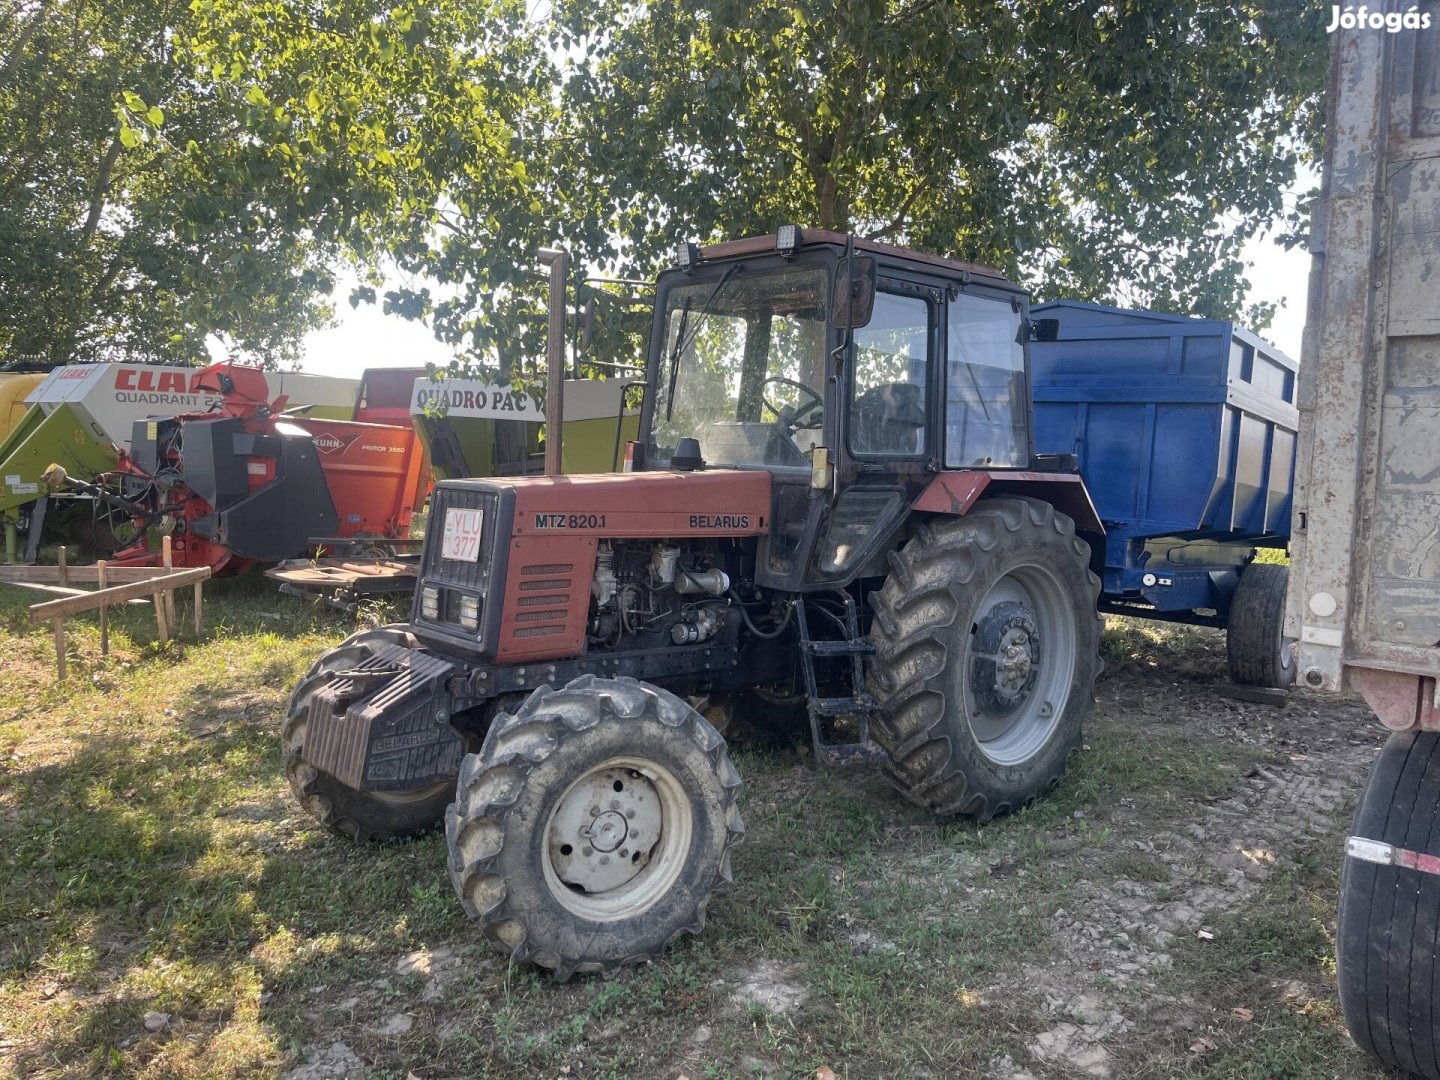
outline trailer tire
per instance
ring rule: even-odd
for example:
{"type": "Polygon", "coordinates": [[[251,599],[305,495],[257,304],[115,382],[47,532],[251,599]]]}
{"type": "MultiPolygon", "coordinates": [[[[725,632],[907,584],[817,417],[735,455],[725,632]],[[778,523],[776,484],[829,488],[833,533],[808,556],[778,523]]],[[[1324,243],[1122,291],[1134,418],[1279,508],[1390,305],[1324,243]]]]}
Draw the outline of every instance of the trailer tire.
{"type": "MultiPolygon", "coordinates": [[[[1440,877],[1408,868],[1383,865],[1347,858],[1343,866],[1337,933],[1337,966],[1341,1010],[1352,1038],[1363,1049],[1388,1064],[1434,1080],[1440,1079],[1440,963],[1437,959],[1437,929],[1440,925],[1440,877]]],[[[1405,732],[1391,735],[1373,768],[1353,822],[1352,835],[1440,857],[1440,732],[1405,732]]]]}
{"type": "Polygon", "coordinates": [[[416,646],[416,640],[402,623],[357,632],[319,658],[292,691],[282,736],[285,771],[294,795],[307,812],[329,831],[358,841],[408,838],[431,831],[438,826],[453,795],[453,777],[439,780],[413,792],[389,793],[357,791],[305,761],[303,749],[310,697],[332,679],[334,673],[357,665],[384,645],[416,646]]]}
{"type": "Polygon", "coordinates": [[[1227,658],[1232,681],[1238,684],[1284,689],[1293,685],[1297,673],[1293,642],[1283,636],[1289,569],[1286,565],[1251,563],[1242,571],[1231,601],[1227,623],[1227,658]]]}
{"type": "Polygon", "coordinates": [[[1090,547],[1076,535],[1073,521],[1046,503],[1027,498],[983,499],[965,516],[929,518],[916,523],[912,538],[889,558],[891,573],[873,600],[875,615],[870,634],[876,652],[870,667],[871,691],[881,709],[871,730],[890,758],[884,774],[908,800],[944,815],[961,814],[983,820],[1019,809],[1055,785],[1080,743],[1082,724],[1092,709],[1102,624],[1096,605],[1100,581],[1089,569],[1090,547]]]}
{"type": "Polygon", "coordinates": [[[731,884],[730,850],[744,835],[737,800],[742,780],[727,757],[724,739],[687,703],[667,691],[633,679],[583,676],[557,691],[541,687],[514,713],[497,716],[479,752],[463,759],[455,803],[446,812],[450,878],[466,911],[495,946],[514,960],[552,969],[558,983],[578,972],[614,973],[621,965],[655,959],[682,933],[700,934],[711,896],[731,884]]]}

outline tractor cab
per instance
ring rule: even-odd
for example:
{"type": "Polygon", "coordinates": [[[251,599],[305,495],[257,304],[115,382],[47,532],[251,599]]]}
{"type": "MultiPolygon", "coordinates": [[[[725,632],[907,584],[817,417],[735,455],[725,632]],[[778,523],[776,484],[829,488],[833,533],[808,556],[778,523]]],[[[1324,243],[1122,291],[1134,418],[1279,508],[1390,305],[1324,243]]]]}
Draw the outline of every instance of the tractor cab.
{"type": "Polygon", "coordinates": [[[757,567],[757,580],[773,589],[850,581],[884,553],[887,537],[938,473],[954,470],[1028,470],[1034,467],[1027,386],[1027,294],[993,270],[831,233],[785,226],[776,235],[706,246],[682,245],[678,265],[660,276],[647,372],[649,387],[638,455],[642,469],[761,469],[772,474],[772,527],[757,567]]]}

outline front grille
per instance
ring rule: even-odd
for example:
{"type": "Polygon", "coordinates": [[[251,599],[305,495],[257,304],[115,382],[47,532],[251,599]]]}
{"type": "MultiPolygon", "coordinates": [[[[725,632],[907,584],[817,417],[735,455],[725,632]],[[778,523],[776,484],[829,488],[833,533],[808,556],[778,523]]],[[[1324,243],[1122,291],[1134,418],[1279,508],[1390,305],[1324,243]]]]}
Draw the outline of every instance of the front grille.
{"type": "Polygon", "coordinates": [[[433,493],[423,563],[422,576],[425,582],[451,586],[485,595],[489,593],[498,511],[498,496],[491,492],[439,487],[433,493]],[[473,562],[442,558],[445,513],[451,508],[480,509],[483,515],[479,557],[473,562]]]}
{"type": "MultiPolygon", "coordinates": [[[[439,618],[432,620],[424,618],[418,588],[413,618],[419,626],[429,624],[448,635],[462,637],[469,643],[478,643],[482,630],[461,627],[459,617],[462,596],[475,596],[480,606],[479,628],[486,625],[485,610],[491,599],[492,586],[499,585],[494,579],[497,536],[499,529],[499,497],[496,492],[441,485],[432,493],[429,523],[422,561],[420,588],[433,587],[439,589],[439,618]],[[480,510],[482,514],[481,531],[477,557],[473,560],[448,559],[443,556],[446,513],[455,508],[480,510]]],[[[493,599],[499,603],[498,593],[493,599]]]]}

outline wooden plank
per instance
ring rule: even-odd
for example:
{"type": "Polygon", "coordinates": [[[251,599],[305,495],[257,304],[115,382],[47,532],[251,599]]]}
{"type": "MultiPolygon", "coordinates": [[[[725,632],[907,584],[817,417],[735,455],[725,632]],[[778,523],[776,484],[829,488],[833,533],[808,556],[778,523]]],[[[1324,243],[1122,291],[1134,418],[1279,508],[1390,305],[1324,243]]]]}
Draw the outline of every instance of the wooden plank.
{"type": "Polygon", "coordinates": [[[59,574],[58,581],[61,586],[67,586],[69,582],[67,571],[67,551],[66,547],[62,545],[58,549],[57,569],[59,574]]]}
{"type": "MultiPolygon", "coordinates": [[[[173,590],[166,590],[160,597],[165,606],[166,623],[172,630],[178,626],[175,605],[175,595],[173,590]]],[[[162,564],[167,573],[173,572],[172,538],[167,535],[162,538],[162,564]]]]}
{"type": "Polygon", "coordinates": [[[194,629],[197,639],[202,636],[203,631],[202,614],[202,596],[203,584],[200,580],[193,585],[193,603],[194,629]]]}
{"type": "Polygon", "coordinates": [[[156,591],[153,596],[155,607],[158,640],[163,643],[168,642],[170,635],[167,608],[165,602],[165,593],[156,591]]]}
{"type": "Polygon", "coordinates": [[[89,592],[81,596],[67,597],[29,607],[31,619],[36,622],[97,608],[103,603],[115,603],[137,597],[151,596],[163,590],[191,584],[212,577],[212,570],[208,565],[175,572],[167,576],[108,587],[102,591],[89,592]]]}
{"type": "MultiPolygon", "coordinates": [[[[31,582],[10,581],[4,583],[12,586],[59,596],[87,596],[92,594],[95,590],[90,590],[31,582]]],[[[142,598],[137,598],[126,601],[127,604],[144,606],[149,602],[142,598]]]]}
{"type": "MultiPolygon", "coordinates": [[[[60,583],[59,566],[39,565],[0,565],[0,583],[36,582],[41,583],[60,583]]],[[[107,566],[107,581],[113,584],[135,581],[148,580],[165,575],[166,571],[161,567],[123,566],[107,566]]],[[[94,583],[98,581],[98,573],[95,565],[72,566],[67,566],[67,583],[71,585],[94,583]]]]}
{"type": "Polygon", "coordinates": [[[64,625],[64,616],[53,619],[54,642],[55,642],[58,681],[64,682],[67,677],[66,649],[64,625]]]}
{"type": "MultiPolygon", "coordinates": [[[[99,617],[101,637],[102,656],[108,656],[109,646],[108,604],[102,603],[99,610],[99,617]]],[[[106,563],[103,559],[96,562],[99,591],[103,591],[107,586],[106,563]]]]}

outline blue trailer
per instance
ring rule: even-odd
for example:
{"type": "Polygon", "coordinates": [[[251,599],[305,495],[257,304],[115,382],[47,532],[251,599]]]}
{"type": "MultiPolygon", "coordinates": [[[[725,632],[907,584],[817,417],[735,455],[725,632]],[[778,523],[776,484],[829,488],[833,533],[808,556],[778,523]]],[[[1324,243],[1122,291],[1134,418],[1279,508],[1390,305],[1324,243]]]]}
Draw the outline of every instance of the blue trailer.
{"type": "Polygon", "coordinates": [[[1294,680],[1290,642],[1282,637],[1287,566],[1254,562],[1258,548],[1286,548],[1289,542],[1297,430],[1296,363],[1253,334],[1229,322],[1061,300],[1031,308],[1038,330],[1031,345],[1035,443],[1037,452],[1074,455],[1107,531],[1103,552],[1101,607],[1104,611],[1227,628],[1232,677],[1238,682],[1279,687],[1294,680]]]}

